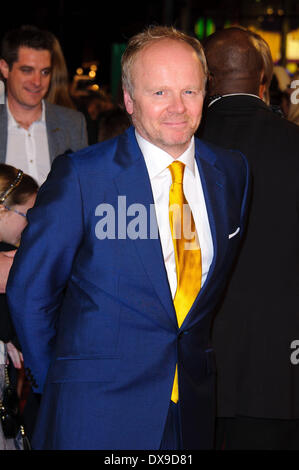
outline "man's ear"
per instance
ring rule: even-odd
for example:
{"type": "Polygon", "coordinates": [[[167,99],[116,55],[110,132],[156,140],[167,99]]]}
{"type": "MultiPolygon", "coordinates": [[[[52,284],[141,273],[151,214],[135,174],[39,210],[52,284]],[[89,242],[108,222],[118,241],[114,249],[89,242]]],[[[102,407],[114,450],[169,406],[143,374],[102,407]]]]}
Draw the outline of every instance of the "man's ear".
{"type": "Polygon", "coordinates": [[[260,76],[259,93],[259,97],[262,99],[264,99],[265,94],[266,90],[266,82],[264,70],[263,69],[260,76]]]}
{"type": "Polygon", "coordinates": [[[264,84],[260,84],[259,87],[259,99],[260,97],[263,101],[264,100],[266,88],[266,85],[264,84]]]}
{"type": "Polygon", "coordinates": [[[133,100],[129,92],[128,92],[125,88],[123,92],[124,96],[124,102],[126,110],[129,115],[131,115],[133,114],[134,106],[133,100]]]}
{"type": "Polygon", "coordinates": [[[8,77],[9,71],[9,67],[7,63],[4,59],[0,59],[0,70],[4,78],[7,79],[8,77]]]}
{"type": "Polygon", "coordinates": [[[215,80],[214,75],[210,72],[209,71],[207,79],[206,88],[207,94],[211,94],[211,93],[213,90],[215,84],[215,80]]]}

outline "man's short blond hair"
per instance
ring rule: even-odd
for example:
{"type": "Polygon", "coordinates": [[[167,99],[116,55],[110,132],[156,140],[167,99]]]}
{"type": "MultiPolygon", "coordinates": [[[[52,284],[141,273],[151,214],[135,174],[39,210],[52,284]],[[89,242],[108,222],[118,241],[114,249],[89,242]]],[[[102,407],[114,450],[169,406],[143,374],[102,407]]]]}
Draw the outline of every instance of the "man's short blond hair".
{"type": "Polygon", "coordinates": [[[132,37],[129,41],[126,49],[122,57],[121,63],[122,67],[122,85],[124,90],[125,90],[133,97],[134,86],[132,76],[132,67],[139,52],[152,43],[167,39],[183,42],[190,45],[195,51],[201,63],[204,74],[204,90],[205,88],[208,72],[208,68],[203,48],[201,44],[197,39],[178,30],[173,27],[163,26],[150,26],[140,33],[132,37]]]}

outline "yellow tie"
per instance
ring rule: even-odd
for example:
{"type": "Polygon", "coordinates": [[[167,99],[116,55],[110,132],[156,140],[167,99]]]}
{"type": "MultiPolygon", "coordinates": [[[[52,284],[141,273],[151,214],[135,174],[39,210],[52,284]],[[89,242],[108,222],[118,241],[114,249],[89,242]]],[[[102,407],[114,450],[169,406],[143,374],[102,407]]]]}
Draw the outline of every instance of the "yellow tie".
{"type": "MultiPolygon", "coordinates": [[[[185,197],[183,191],[183,178],[185,166],[181,161],[175,161],[169,167],[172,177],[172,183],[169,196],[169,217],[175,256],[177,279],[177,288],[174,300],[174,305],[176,313],[178,325],[180,328],[195,300],[201,287],[202,266],[201,263],[201,252],[191,210],[185,197]]],[[[171,398],[173,402],[178,402],[178,374],[176,366],[173,388],[171,398]]]]}

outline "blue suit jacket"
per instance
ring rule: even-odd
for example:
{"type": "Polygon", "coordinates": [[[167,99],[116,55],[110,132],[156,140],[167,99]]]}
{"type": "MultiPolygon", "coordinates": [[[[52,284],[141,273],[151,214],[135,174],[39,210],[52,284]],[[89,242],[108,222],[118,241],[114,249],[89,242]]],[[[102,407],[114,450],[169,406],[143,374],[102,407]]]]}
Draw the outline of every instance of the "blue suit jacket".
{"type": "MultiPolygon", "coordinates": [[[[117,210],[120,195],[127,208],[141,208],[131,204],[142,204],[145,208],[150,233],[150,205],[154,203],[146,165],[135,138],[134,129],[130,128],[126,133],[110,141],[89,147],[69,156],[58,157],[46,182],[40,190],[35,208],[29,212],[29,221],[11,271],[7,291],[11,312],[23,350],[26,367],[30,368],[43,397],[33,445],[37,449],[159,449],[169,405],[175,369],[178,362],[180,403],[184,449],[211,448],[213,436],[214,397],[214,359],[210,344],[210,330],[213,310],[222,290],[238,246],[244,222],[248,185],[247,163],[240,153],[220,150],[196,140],[196,160],[202,181],[214,246],[214,258],[206,281],[186,319],[179,330],[164,263],[159,237],[143,238],[126,237],[123,229],[122,212],[119,218],[116,210],[115,237],[112,224],[106,227],[111,237],[99,240],[100,227],[107,214],[101,210],[112,206],[117,210]]],[[[137,218],[128,216],[127,222],[135,225],[137,218]]]]}

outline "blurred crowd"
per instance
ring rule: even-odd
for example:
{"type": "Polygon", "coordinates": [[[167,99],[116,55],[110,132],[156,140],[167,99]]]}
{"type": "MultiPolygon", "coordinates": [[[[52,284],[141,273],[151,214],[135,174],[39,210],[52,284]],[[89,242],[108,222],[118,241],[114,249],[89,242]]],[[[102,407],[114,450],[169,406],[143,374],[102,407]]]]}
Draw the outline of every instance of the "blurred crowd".
{"type": "Polygon", "coordinates": [[[76,75],[70,80],[68,69],[62,48],[57,38],[53,36],[54,42],[52,65],[53,69],[50,87],[46,99],[51,103],[76,109],[84,114],[86,120],[88,139],[88,144],[91,145],[115,136],[119,133],[123,132],[130,124],[127,114],[120,103],[115,103],[110,93],[106,91],[106,86],[96,89],[87,81],[85,87],[82,83],[80,75],[76,75]]]}
{"type": "MultiPolygon", "coordinates": [[[[75,75],[70,82],[65,59],[59,41],[55,37],[55,44],[54,67],[55,73],[52,79],[50,88],[47,98],[50,102],[77,109],[83,113],[86,119],[89,145],[116,136],[118,132],[122,132],[128,127],[130,123],[126,113],[120,103],[115,103],[105,86],[101,89],[95,91],[90,84],[83,88],[78,87],[80,76],[75,75]]],[[[262,37],[252,32],[251,33],[263,57],[265,64],[265,94],[264,99],[267,104],[271,106],[273,110],[281,114],[281,116],[299,125],[299,112],[298,101],[296,89],[299,87],[299,80],[297,84],[296,82],[299,78],[299,70],[292,74],[283,66],[273,64],[270,48],[262,37]]]]}

